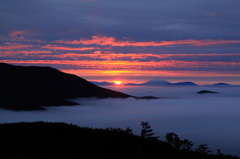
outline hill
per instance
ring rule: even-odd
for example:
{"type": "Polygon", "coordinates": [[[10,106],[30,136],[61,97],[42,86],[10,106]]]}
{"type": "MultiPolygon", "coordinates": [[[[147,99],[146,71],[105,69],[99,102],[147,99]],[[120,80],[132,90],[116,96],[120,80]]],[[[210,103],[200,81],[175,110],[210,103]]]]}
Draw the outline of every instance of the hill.
{"type": "Polygon", "coordinates": [[[226,156],[220,153],[217,155],[212,155],[199,151],[198,152],[190,150],[174,148],[170,143],[151,138],[145,138],[132,134],[130,128],[123,130],[119,128],[97,129],[76,126],[63,123],[53,123],[36,122],[32,123],[22,123],[0,124],[0,158],[5,159],[41,159],[52,158],[65,159],[69,158],[73,159],[77,158],[88,159],[102,158],[113,159],[156,159],[162,158],[169,159],[196,159],[200,158],[209,159],[222,159],[235,158],[231,156],[226,156]]]}
{"type": "Polygon", "coordinates": [[[124,84],[127,86],[160,86],[169,85],[184,86],[194,86],[198,85],[192,82],[185,82],[171,83],[165,80],[157,79],[153,80],[150,80],[146,82],[140,84],[130,83],[124,84]]]}
{"type": "Polygon", "coordinates": [[[177,85],[182,86],[180,85],[185,86],[194,86],[198,85],[192,82],[180,82],[176,83],[170,83],[165,85],[177,85]]]}
{"type": "Polygon", "coordinates": [[[200,94],[204,94],[211,93],[215,93],[216,95],[217,92],[206,90],[202,90],[196,93],[200,94]]]}
{"type": "Polygon", "coordinates": [[[94,84],[94,85],[103,86],[111,86],[115,84],[108,82],[105,81],[101,82],[92,81],[88,81],[90,82],[94,84]]]}
{"type": "Polygon", "coordinates": [[[149,86],[160,85],[164,85],[169,84],[169,82],[165,80],[156,79],[154,80],[150,80],[144,83],[143,83],[139,85],[145,86],[149,86]]]}
{"type": "Polygon", "coordinates": [[[153,79],[155,80],[150,80],[146,82],[140,84],[130,83],[124,84],[127,86],[156,86],[169,84],[169,82],[165,80],[157,79],[153,79]]]}
{"type": "Polygon", "coordinates": [[[116,98],[127,98],[132,96],[119,92],[99,87],[75,75],[65,73],[53,68],[49,67],[41,67],[31,66],[27,67],[21,66],[16,66],[4,63],[0,63],[0,84],[1,88],[0,95],[0,107],[5,109],[20,110],[43,110],[42,106],[50,106],[73,105],[77,105],[77,103],[71,102],[65,99],[72,98],[88,97],[109,98],[107,97],[116,98]]]}
{"type": "Polygon", "coordinates": [[[216,83],[212,85],[217,86],[228,86],[232,84],[224,83],[216,83]]]}

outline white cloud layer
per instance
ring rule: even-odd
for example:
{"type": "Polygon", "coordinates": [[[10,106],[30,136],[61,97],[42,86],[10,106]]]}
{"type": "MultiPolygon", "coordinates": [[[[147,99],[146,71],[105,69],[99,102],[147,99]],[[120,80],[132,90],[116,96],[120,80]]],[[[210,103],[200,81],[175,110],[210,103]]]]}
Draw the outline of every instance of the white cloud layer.
{"type": "Polygon", "coordinates": [[[81,106],[61,107],[47,107],[47,111],[28,111],[17,112],[6,110],[0,110],[0,123],[10,122],[31,121],[40,121],[59,122],[72,123],[81,126],[86,126],[96,128],[103,128],[112,127],[116,128],[120,127],[124,129],[128,127],[132,128],[135,134],[140,134],[140,125],[141,121],[149,121],[156,135],[160,136],[160,140],[165,140],[165,134],[171,132],[178,134],[180,138],[184,139],[185,138],[191,140],[196,146],[200,144],[207,144],[215,153],[217,149],[221,149],[222,153],[240,156],[240,152],[238,148],[240,147],[240,129],[239,125],[240,119],[240,87],[226,86],[219,87],[213,86],[181,87],[171,86],[165,86],[163,87],[110,87],[113,89],[137,96],[151,95],[161,97],[163,99],[149,100],[137,100],[132,98],[126,99],[74,99],[73,101],[81,103],[81,106]],[[203,90],[204,89],[218,92],[218,94],[197,94],[196,92],[203,90]]]}

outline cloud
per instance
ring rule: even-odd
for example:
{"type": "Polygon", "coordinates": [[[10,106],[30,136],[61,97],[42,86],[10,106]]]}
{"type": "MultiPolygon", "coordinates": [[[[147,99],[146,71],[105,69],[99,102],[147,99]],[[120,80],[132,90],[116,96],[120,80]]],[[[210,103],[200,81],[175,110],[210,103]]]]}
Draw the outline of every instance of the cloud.
{"type": "Polygon", "coordinates": [[[240,62],[239,57],[240,59],[240,53],[230,54],[213,54],[180,54],[163,54],[157,55],[159,54],[143,53],[140,54],[136,53],[115,53],[113,52],[101,53],[101,51],[95,51],[92,53],[70,53],[54,54],[50,54],[53,52],[49,51],[43,50],[42,51],[38,50],[33,50],[29,51],[25,51],[5,52],[1,52],[4,54],[10,53],[15,54],[21,53],[28,54],[45,54],[43,55],[37,55],[42,58],[43,57],[51,59],[76,60],[76,59],[80,60],[84,60],[99,61],[97,60],[104,61],[115,62],[113,61],[131,62],[135,63],[137,62],[141,63],[150,62],[162,62],[167,61],[167,62],[171,61],[186,62],[240,62]]]}
{"type": "Polygon", "coordinates": [[[107,61],[100,57],[77,56],[77,55],[70,54],[65,56],[60,56],[56,55],[54,59],[48,60],[50,59],[42,59],[43,58],[49,55],[41,55],[41,59],[35,57],[29,57],[29,59],[15,60],[13,59],[9,60],[1,60],[2,62],[11,63],[15,63],[33,65],[44,65],[51,66],[62,65],[61,67],[57,66],[57,68],[79,69],[86,70],[100,70],[104,71],[109,70],[115,71],[115,72],[123,70],[140,71],[169,71],[194,73],[198,72],[213,73],[224,73],[222,74],[236,73],[236,74],[240,73],[240,62],[217,62],[199,61],[201,62],[195,61],[181,61],[169,60],[157,62],[153,61],[146,62],[132,61],[107,61]]]}
{"type": "Polygon", "coordinates": [[[144,121],[148,121],[156,135],[160,136],[160,140],[165,140],[165,134],[171,132],[178,134],[181,139],[188,139],[194,143],[194,149],[197,145],[207,143],[211,150],[221,149],[223,154],[240,155],[238,148],[240,145],[239,139],[240,127],[239,129],[240,111],[239,106],[240,102],[239,98],[240,94],[240,87],[208,87],[204,86],[192,87],[166,87],[110,87],[113,89],[136,96],[150,95],[162,97],[161,99],[153,100],[137,100],[132,98],[124,99],[102,99],[98,100],[93,98],[83,99],[74,99],[73,101],[81,103],[81,106],[51,107],[47,107],[47,111],[25,111],[17,112],[0,109],[0,123],[10,122],[31,121],[63,122],[75,124],[79,126],[84,126],[96,128],[104,128],[111,127],[124,129],[128,127],[132,128],[134,133],[139,135],[141,130],[140,122],[144,121]],[[200,95],[195,93],[203,89],[219,92],[219,94],[212,94],[200,95]]]}
{"type": "Polygon", "coordinates": [[[33,45],[26,45],[15,43],[5,43],[5,46],[0,46],[0,50],[8,50],[19,49],[33,47],[33,45]]]}
{"type": "Polygon", "coordinates": [[[0,56],[4,57],[4,56],[8,55],[23,54],[27,55],[30,54],[48,54],[53,53],[51,51],[41,50],[31,50],[29,51],[0,51],[1,56],[0,54],[0,56]]]}
{"type": "Polygon", "coordinates": [[[20,35],[29,35],[29,32],[27,31],[14,31],[10,33],[9,32],[9,36],[14,37],[20,35]]]}
{"type": "MultiPolygon", "coordinates": [[[[144,1],[141,0],[137,2],[130,0],[125,0],[113,2],[109,0],[96,1],[93,3],[79,3],[80,0],[68,0],[64,1],[50,0],[42,0],[23,3],[14,0],[14,6],[11,2],[1,1],[1,14],[3,18],[3,23],[7,25],[1,25],[1,30],[8,33],[14,30],[21,30],[25,29],[38,31],[46,41],[53,39],[58,39],[60,33],[68,39],[73,40],[80,35],[85,38],[96,35],[106,35],[109,37],[118,37],[116,38],[128,37],[137,41],[147,40],[150,41],[168,41],[172,39],[211,39],[238,39],[238,36],[234,35],[229,36],[229,33],[236,33],[239,25],[238,18],[239,12],[237,7],[240,3],[237,1],[229,1],[219,0],[216,2],[212,2],[204,0],[193,2],[189,0],[182,2],[175,0],[169,1],[154,1],[156,0],[144,1]],[[210,16],[216,13],[218,16],[210,16]],[[180,27],[169,27],[171,26],[182,26],[180,27]],[[21,11],[16,8],[23,8],[21,11]],[[203,15],[208,13],[209,16],[203,15]]],[[[85,0],[85,2],[93,2],[90,0],[85,0]]]]}
{"type": "Polygon", "coordinates": [[[75,48],[61,46],[53,45],[46,45],[44,46],[40,47],[43,48],[44,48],[56,50],[75,50],[79,51],[90,50],[100,49],[102,48],[94,47],[89,47],[75,48]]]}
{"type": "Polygon", "coordinates": [[[108,37],[92,36],[92,39],[88,40],[84,39],[76,40],[60,40],[52,41],[56,43],[73,44],[79,44],[88,45],[92,44],[101,45],[106,46],[104,45],[117,46],[123,47],[128,46],[139,46],[143,47],[150,46],[159,46],[178,45],[186,45],[205,46],[212,45],[223,44],[240,43],[240,40],[213,40],[209,39],[205,40],[184,40],[166,41],[157,42],[155,41],[144,42],[128,41],[117,41],[116,38],[112,37],[108,37]]]}
{"type": "Polygon", "coordinates": [[[31,40],[27,40],[26,37],[27,36],[33,36],[34,34],[29,31],[23,30],[25,31],[19,30],[15,31],[13,31],[9,33],[9,36],[12,38],[9,40],[13,41],[29,41],[27,42],[33,41],[42,42],[39,40],[35,40],[37,39],[31,40]]]}

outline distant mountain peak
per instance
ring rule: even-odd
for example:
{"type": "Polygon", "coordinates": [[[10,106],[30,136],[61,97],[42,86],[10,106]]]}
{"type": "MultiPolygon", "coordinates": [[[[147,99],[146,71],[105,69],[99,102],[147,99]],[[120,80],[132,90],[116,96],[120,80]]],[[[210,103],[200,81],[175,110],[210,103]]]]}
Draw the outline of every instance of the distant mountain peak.
{"type": "Polygon", "coordinates": [[[105,82],[107,81],[100,82],[92,81],[88,81],[96,85],[101,86],[110,86],[115,85],[111,82],[105,82]]]}
{"type": "Polygon", "coordinates": [[[194,86],[198,85],[194,83],[189,81],[184,82],[172,83],[169,82],[165,80],[161,79],[152,79],[154,80],[150,80],[146,82],[140,84],[130,83],[124,85],[131,86],[157,86],[172,85],[177,85],[181,86],[179,85],[190,86],[194,86]]]}
{"type": "Polygon", "coordinates": [[[162,79],[152,79],[154,80],[150,80],[139,85],[165,85],[171,83],[167,81],[162,79]]]}
{"type": "Polygon", "coordinates": [[[216,83],[212,85],[218,86],[231,85],[227,83],[216,83]]]}
{"type": "Polygon", "coordinates": [[[172,83],[166,84],[169,85],[190,85],[188,86],[193,85],[198,85],[194,83],[189,81],[184,82],[172,83]]]}

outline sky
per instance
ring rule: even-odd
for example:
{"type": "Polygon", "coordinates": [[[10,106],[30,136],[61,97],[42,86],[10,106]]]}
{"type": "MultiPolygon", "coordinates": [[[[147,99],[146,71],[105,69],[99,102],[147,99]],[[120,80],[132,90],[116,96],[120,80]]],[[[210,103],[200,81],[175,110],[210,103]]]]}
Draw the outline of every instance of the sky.
{"type": "Polygon", "coordinates": [[[240,4],[240,0],[150,0],[146,1],[140,0],[122,0],[116,1],[102,0],[12,0],[0,0],[0,62],[18,65],[27,66],[31,65],[38,66],[48,66],[56,68],[68,73],[73,73],[88,80],[103,81],[119,80],[119,81],[140,83],[149,80],[157,78],[168,80],[171,82],[192,81],[198,84],[206,84],[218,82],[224,82],[232,84],[240,84],[240,12],[239,8],[240,4]]]}

